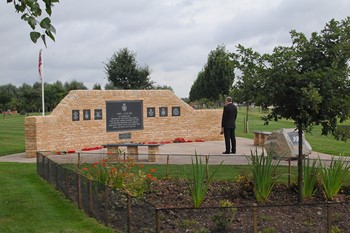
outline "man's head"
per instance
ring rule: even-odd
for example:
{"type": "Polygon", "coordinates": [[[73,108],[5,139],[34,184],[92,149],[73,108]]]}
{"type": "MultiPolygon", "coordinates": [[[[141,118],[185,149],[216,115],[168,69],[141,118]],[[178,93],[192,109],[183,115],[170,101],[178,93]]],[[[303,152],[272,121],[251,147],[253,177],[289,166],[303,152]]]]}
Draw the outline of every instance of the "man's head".
{"type": "Polygon", "coordinates": [[[232,103],[232,97],[227,97],[226,100],[227,103],[232,103]]]}

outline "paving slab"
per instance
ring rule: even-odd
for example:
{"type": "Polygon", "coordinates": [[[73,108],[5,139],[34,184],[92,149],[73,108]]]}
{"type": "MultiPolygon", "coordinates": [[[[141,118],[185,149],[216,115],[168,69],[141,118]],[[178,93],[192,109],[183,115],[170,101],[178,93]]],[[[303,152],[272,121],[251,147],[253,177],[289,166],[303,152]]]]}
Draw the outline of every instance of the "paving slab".
{"type": "MultiPolygon", "coordinates": [[[[247,156],[256,151],[260,154],[264,149],[261,147],[257,147],[253,145],[253,140],[251,139],[237,137],[237,154],[223,155],[225,144],[223,140],[219,141],[193,142],[187,143],[171,143],[160,146],[159,155],[156,156],[157,158],[156,162],[147,162],[147,147],[139,147],[139,158],[141,162],[150,163],[155,163],[186,164],[191,163],[192,159],[195,154],[203,156],[209,156],[210,164],[217,164],[224,161],[224,164],[232,164],[241,165],[248,164],[249,160],[247,156]]],[[[106,158],[107,154],[106,148],[98,151],[86,152],[81,152],[80,155],[82,162],[91,163],[106,158]]],[[[36,158],[27,158],[24,152],[16,154],[0,157],[0,162],[36,163],[36,158]]],[[[78,159],[78,153],[72,153],[74,154],[56,155],[49,155],[49,158],[59,163],[77,163],[78,159]]],[[[331,160],[331,155],[315,152],[311,152],[310,158],[319,158],[326,160],[331,160]]],[[[292,165],[297,165],[297,160],[291,161],[292,165]]],[[[281,164],[288,164],[288,161],[281,161],[281,164]]]]}

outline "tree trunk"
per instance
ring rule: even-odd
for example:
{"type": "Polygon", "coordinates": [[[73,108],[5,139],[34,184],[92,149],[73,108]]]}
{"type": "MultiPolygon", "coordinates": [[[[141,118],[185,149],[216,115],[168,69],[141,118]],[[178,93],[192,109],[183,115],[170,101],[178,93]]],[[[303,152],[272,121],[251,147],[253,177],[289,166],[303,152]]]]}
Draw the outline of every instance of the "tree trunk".
{"type": "Polygon", "coordinates": [[[298,124],[298,138],[299,136],[298,145],[298,203],[302,203],[303,201],[303,155],[302,151],[303,147],[303,140],[302,138],[303,132],[301,124],[298,124]]]}
{"type": "Polygon", "coordinates": [[[244,133],[245,131],[245,133],[249,133],[248,118],[249,106],[247,103],[246,108],[246,117],[245,122],[246,120],[245,125],[244,133]]]}

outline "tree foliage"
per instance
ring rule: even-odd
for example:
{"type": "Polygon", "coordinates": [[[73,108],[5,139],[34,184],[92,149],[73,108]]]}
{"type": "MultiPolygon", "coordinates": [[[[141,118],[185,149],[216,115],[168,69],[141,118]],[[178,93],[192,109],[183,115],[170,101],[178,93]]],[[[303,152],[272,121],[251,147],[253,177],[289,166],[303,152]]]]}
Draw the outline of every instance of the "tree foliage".
{"type": "Polygon", "coordinates": [[[203,96],[207,96],[205,92],[206,92],[207,89],[205,85],[204,71],[200,71],[197,76],[197,78],[194,82],[190,90],[189,97],[190,101],[201,100],[199,99],[206,98],[203,96]]]}
{"type": "Polygon", "coordinates": [[[105,72],[107,76],[108,81],[114,85],[117,89],[152,89],[154,82],[151,81],[149,77],[150,73],[148,66],[141,67],[137,64],[136,59],[136,53],[131,51],[124,47],[114,54],[105,66],[105,72]]]}
{"type": "Polygon", "coordinates": [[[94,84],[92,89],[95,90],[102,90],[101,84],[97,83],[94,84]]]}
{"type": "Polygon", "coordinates": [[[269,114],[268,119],[274,119],[281,117],[294,120],[303,130],[310,131],[314,124],[322,124],[322,134],[334,133],[338,120],[341,122],[349,117],[350,109],[350,87],[349,70],[350,48],[350,18],[347,19],[340,22],[331,20],[320,33],[313,32],[309,40],[303,33],[291,31],[291,35],[293,44],[289,47],[277,47],[272,54],[266,57],[268,65],[265,88],[270,104],[274,106],[273,111],[269,114]]]}
{"type": "Polygon", "coordinates": [[[57,31],[51,23],[52,8],[55,4],[59,2],[59,0],[44,0],[40,1],[36,0],[7,0],[7,3],[13,3],[15,8],[16,12],[22,14],[21,17],[22,20],[26,21],[33,31],[30,34],[30,38],[35,44],[40,37],[43,42],[47,47],[46,40],[46,36],[55,41],[54,35],[57,31]],[[38,25],[42,32],[37,31],[38,25]],[[40,3],[41,1],[46,7],[41,6],[40,3]],[[46,15],[42,13],[45,8],[46,15]]]}
{"type": "MultiPolygon", "coordinates": [[[[20,112],[37,112],[41,111],[42,107],[41,96],[41,82],[37,82],[31,85],[25,83],[18,87],[11,84],[0,86],[0,110],[4,111],[11,110],[16,110],[20,112]]],[[[62,99],[67,95],[70,90],[87,89],[84,84],[74,80],[70,82],[66,82],[63,84],[59,81],[52,84],[46,83],[44,84],[45,104],[45,111],[49,112],[53,110],[62,99]]]]}
{"type": "Polygon", "coordinates": [[[152,89],[159,90],[169,90],[173,92],[174,92],[173,88],[171,86],[165,85],[154,85],[152,89]]]}
{"type": "Polygon", "coordinates": [[[264,57],[260,54],[251,48],[246,48],[242,45],[238,44],[236,53],[231,53],[231,56],[235,62],[239,75],[237,75],[237,81],[235,85],[235,89],[234,98],[237,102],[243,103],[244,102],[248,105],[254,103],[259,106],[263,105],[264,106],[267,101],[266,96],[263,91],[264,85],[263,79],[266,67],[264,63],[264,57]]]}
{"type": "Polygon", "coordinates": [[[222,99],[223,101],[225,97],[229,92],[232,87],[235,76],[234,71],[235,65],[233,61],[230,56],[230,53],[226,49],[226,47],[222,45],[217,47],[217,48],[209,53],[207,61],[202,71],[198,74],[197,78],[191,88],[190,93],[190,100],[192,101],[204,98],[211,100],[217,100],[222,99]]]}

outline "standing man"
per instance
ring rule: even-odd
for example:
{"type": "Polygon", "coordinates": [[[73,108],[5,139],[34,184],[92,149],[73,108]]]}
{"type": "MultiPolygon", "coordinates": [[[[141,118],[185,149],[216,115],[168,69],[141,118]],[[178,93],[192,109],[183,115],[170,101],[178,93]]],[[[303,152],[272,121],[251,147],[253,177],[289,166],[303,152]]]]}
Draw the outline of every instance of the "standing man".
{"type": "Polygon", "coordinates": [[[221,134],[224,134],[225,142],[225,146],[226,150],[222,153],[225,154],[231,154],[229,153],[235,154],[236,152],[236,145],[235,130],[236,126],[235,123],[237,116],[237,107],[233,104],[232,99],[231,97],[227,97],[225,101],[225,105],[223,111],[221,129],[221,134]]]}

